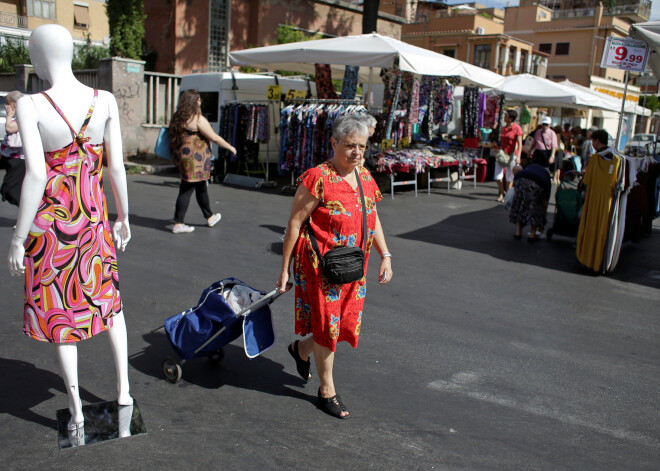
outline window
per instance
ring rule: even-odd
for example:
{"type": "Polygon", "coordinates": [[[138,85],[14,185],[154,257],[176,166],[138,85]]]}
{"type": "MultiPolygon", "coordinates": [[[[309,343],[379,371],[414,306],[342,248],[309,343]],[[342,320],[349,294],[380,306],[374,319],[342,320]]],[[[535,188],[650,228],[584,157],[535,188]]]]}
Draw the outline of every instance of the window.
{"type": "Polygon", "coordinates": [[[83,29],[89,29],[90,24],[90,20],[89,9],[88,5],[80,3],[74,3],[74,28],[83,29]]]}
{"type": "Polygon", "coordinates": [[[474,53],[474,65],[484,68],[489,69],[490,65],[491,45],[487,44],[488,45],[475,45],[474,53]]]}
{"type": "Polygon", "coordinates": [[[455,58],[455,49],[446,49],[441,53],[444,55],[453,58],[455,58]]]}
{"type": "Polygon", "coordinates": [[[56,19],[56,12],[55,8],[56,2],[55,0],[26,0],[27,10],[27,16],[37,17],[51,19],[56,19]]]}
{"type": "Polygon", "coordinates": [[[569,53],[570,43],[557,43],[555,49],[555,55],[568,55],[569,53]]]}
{"type": "Polygon", "coordinates": [[[229,24],[231,4],[231,0],[210,0],[210,7],[209,42],[208,62],[207,66],[209,70],[221,70],[227,63],[228,50],[229,24]]]}
{"type": "Polygon", "coordinates": [[[552,43],[542,43],[540,44],[539,45],[539,51],[544,53],[551,54],[552,54],[552,43]]]}

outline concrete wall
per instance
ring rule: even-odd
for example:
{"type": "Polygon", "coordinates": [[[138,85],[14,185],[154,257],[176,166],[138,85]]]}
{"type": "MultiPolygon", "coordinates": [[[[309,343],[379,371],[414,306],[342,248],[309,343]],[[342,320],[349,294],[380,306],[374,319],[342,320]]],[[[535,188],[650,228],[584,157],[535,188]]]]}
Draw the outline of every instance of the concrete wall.
{"type": "Polygon", "coordinates": [[[134,154],[145,148],[145,142],[155,142],[155,138],[151,141],[145,141],[144,129],[142,126],[145,122],[145,107],[144,62],[120,58],[103,59],[99,66],[99,88],[109,91],[115,96],[119,110],[124,156],[134,154]]]}

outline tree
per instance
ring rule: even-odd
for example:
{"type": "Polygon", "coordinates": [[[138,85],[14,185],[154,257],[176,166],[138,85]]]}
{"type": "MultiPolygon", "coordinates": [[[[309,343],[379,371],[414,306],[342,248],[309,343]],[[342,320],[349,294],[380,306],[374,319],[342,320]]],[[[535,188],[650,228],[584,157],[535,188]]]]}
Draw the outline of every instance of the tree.
{"type": "Polygon", "coordinates": [[[15,73],[15,65],[20,64],[30,64],[29,51],[27,46],[20,40],[14,40],[8,39],[6,43],[0,46],[0,73],[15,73]]]}
{"type": "Polygon", "coordinates": [[[363,34],[368,34],[373,32],[377,32],[377,27],[378,13],[380,0],[364,0],[363,3],[362,31],[363,34]]]}
{"type": "Polygon", "coordinates": [[[111,40],[110,49],[112,55],[133,59],[141,59],[142,53],[142,46],[145,33],[144,24],[146,17],[143,6],[143,0],[107,0],[106,9],[109,23],[111,40]]]}
{"type": "Polygon", "coordinates": [[[100,59],[110,57],[110,50],[106,47],[92,45],[89,33],[85,45],[82,46],[76,49],[72,64],[72,70],[93,69],[97,69],[99,64],[100,59]]]}
{"type": "Polygon", "coordinates": [[[640,97],[640,105],[649,109],[653,112],[657,111],[659,102],[659,100],[658,96],[654,95],[644,95],[640,97]]]}

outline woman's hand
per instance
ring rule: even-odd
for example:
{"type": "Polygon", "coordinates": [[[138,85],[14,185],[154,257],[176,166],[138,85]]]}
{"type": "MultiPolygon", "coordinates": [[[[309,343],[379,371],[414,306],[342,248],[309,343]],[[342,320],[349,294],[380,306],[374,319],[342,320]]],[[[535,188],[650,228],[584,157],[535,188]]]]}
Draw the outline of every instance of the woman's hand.
{"type": "Polygon", "coordinates": [[[123,252],[131,237],[130,227],[127,218],[123,219],[118,219],[113,226],[113,235],[115,243],[117,249],[123,252]]]}
{"type": "Polygon", "coordinates": [[[12,119],[15,114],[15,107],[9,104],[5,104],[4,106],[7,114],[6,118],[8,122],[9,121],[12,119]]]}
{"type": "Polygon", "coordinates": [[[391,257],[383,257],[380,264],[379,273],[379,284],[386,284],[392,279],[393,273],[391,265],[391,257]]]}
{"type": "Polygon", "coordinates": [[[282,271],[278,280],[276,283],[276,288],[279,288],[281,293],[283,293],[289,290],[293,287],[293,283],[288,283],[290,276],[289,270],[282,270],[282,271]]]}

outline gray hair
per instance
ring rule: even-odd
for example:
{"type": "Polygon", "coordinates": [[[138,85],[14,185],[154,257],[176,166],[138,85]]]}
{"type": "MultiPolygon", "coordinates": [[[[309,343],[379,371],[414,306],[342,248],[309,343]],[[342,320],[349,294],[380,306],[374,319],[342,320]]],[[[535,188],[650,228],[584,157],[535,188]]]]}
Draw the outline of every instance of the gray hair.
{"type": "Polygon", "coordinates": [[[15,90],[10,92],[6,95],[6,100],[7,102],[16,103],[20,98],[24,96],[24,94],[19,91],[15,90]]]}
{"type": "Polygon", "coordinates": [[[367,137],[369,136],[368,128],[363,118],[352,115],[345,115],[337,118],[333,124],[332,135],[337,141],[349,135],[355,134],[367,137]]]}
{"type": "Polygon", "coordinates": [[[368,128],[375,128],[377,124],[377,121],[375,117],[370,114],[366,113],[362,115],[361,116],[368,128]]]}

